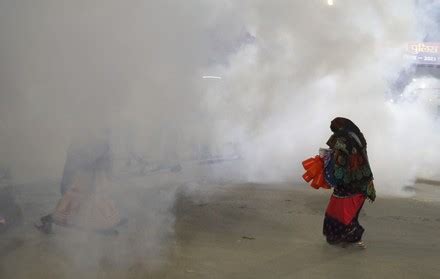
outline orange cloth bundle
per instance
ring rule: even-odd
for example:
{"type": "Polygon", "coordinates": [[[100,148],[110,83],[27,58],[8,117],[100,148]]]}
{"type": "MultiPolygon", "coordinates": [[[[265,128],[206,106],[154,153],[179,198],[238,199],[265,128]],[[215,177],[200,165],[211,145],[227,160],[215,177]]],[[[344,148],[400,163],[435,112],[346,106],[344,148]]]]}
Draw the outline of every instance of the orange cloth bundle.
{"type": "Polygon", "coordinates": [[[306,182],[310,183],[311,187],[315,188],[316,189],[322,188],[329,189],[331,188],[326,182],[324,178],[324,163],[323,159],[319,156],[318,155],[316,156],[308,159],[302,162],[303,167],[306,171],[302,177],[306,182]]]}

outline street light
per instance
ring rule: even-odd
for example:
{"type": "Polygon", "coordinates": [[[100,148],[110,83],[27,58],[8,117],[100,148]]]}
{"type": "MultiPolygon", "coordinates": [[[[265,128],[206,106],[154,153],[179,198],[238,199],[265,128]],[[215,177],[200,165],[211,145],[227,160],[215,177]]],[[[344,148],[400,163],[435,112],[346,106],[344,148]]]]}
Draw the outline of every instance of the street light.
{"type": "Polygon", "coordinates": [[[223,78],[219,76],[206,75],[201,77],[203,78],[201,79],[221,79],[223,78]]]}

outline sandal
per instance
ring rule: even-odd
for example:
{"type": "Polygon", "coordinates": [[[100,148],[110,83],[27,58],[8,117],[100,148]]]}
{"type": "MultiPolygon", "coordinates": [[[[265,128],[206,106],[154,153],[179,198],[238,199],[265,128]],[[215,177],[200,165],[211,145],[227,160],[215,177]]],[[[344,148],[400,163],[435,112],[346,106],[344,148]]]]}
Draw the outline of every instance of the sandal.
{"type": "Polygon", "coordinates": [[[353,247],[362,249],[366,249],[366,246],[364,242],[360,241],[356,242],[345,242],[341,244],[342,248],[346,248],[353,247]]]}
{"type": "Polygon", "coordinates": [[[36,228],[40,231],[46,234],[51,234],[52,232],[52,223],[50,222],[46,222],[42,221],[41,224],[34,224],[35,228],[36,228]]]}

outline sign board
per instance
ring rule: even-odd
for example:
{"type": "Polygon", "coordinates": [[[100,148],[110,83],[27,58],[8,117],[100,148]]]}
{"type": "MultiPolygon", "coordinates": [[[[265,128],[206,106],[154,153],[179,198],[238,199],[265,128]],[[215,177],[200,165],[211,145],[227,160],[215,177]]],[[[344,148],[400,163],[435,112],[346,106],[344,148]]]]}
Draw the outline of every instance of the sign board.
{"type": "Polygon", "coordinates": [[[417,64],[440,65],[440,43],[436,42],[418,42],[414,43],[409,43],[407,47],[406,53],[406,57],[410,59],[417,64]]]}

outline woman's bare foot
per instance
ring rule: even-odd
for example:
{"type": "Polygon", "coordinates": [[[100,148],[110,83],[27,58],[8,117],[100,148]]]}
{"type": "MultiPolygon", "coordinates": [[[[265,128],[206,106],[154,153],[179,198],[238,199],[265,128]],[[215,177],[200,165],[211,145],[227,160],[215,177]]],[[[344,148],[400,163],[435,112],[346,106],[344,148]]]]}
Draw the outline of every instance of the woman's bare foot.
{"type": "Polygon", "coordinates": [[[366,249],[366,246],[364,242],[360,241],[356,242],[346,242],[342,243],[341,247],[342,246],[344,248],[353,247],[362,249],[366,249]]]}
{"type": "Polygon", "coordinates": [[[52,227],[51,216],[49,215],[41,218],[41,224],[36,224],[34,225],[37,229],[46,234],[48,234],[52,233],[52,227]]]}
{"type": "Polygon", "coordinates": [[[366,246],[364,242],[363,241],[359,241],[352,244],[357,247],[362,249],[366,249],[366,246]]]}

